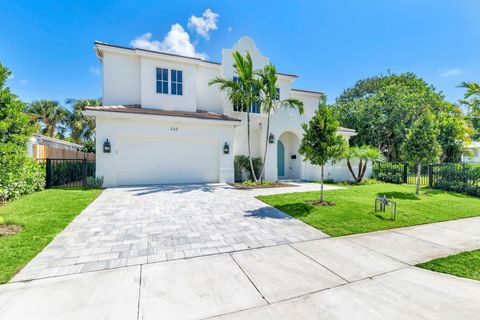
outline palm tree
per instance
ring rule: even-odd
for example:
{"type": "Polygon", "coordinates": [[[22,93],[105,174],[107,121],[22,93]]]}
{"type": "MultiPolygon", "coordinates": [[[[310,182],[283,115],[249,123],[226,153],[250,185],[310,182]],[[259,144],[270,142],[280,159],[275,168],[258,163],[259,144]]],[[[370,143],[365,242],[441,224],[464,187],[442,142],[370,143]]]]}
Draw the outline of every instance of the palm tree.
{"type": "Polygon", "coordinates": [[[471,82],[470,83],[466,82],[462,82],[458,87],[459,87],[467,89],[464,95],[464,99],[459,101],[461,102],[460,103],[467,106],[472,113],[475,113],[480,114],[480,85],[479,83],[471,82]]]}
{"type": "Polygon", "coordinates": [[[247,112],[247,131],[248,157],[251,171],[254,182],[258,182],[254,168],[251,155],[250,122],[250,113],[252,104],[259,101],[260,83],[255,77],[252,59],[250,54],[247,50],[245,57],[237,51],[233,53],[234,62],[233,66],[237,75],[237,79],[227,79],[220,77],[216,77],[209,82],[209,85],[218,85],[221,91],[227,92],[228,97],[232,104],[238,107],[239,111],[247,112]]]}
{"type": "Polygon", "coordinates": [[[367,167],[369,161],[383,161],[384,158],[381,152],[377,148],[367,145],[357,147],[349,147],[345,154],[345,158],[347,161],[347,166],[351,174],[354,179],[358,183],[362,181],[366,171],[367,167]],[[350,160],[354,159],[359,159],[358,172],[356,175],[352,167],[350,160]]]}
{"type": "Polygon", "coordinates": [[[267,152],[268,144],[270,133],[270,114],[281,108],[292,108],[298,110],[300,114],[304,114],[303,102],[299,100],[291,98],[282,100],[280,98],[279,90],[277,84],[277,74],[275,66],[270,63],[263,68],[255,72],[259,76],[261,92],[260,101],[263,112],[267,113],[267,124],[265,142],[264,155],[262,161],[262,168],[261,168],[259,180],[263,181],[263,175],[264,175],[267,152]]]}
{"type": "Polygon", "coordinates": [[[57,133],[63,136],[66,130],[65,126],[68,115],[68,110],[61,106],[58,101],[50,100],[37,100],[29,104],[26,111],[29,113],[34,120],[39,122],[42,127],[42,133],[52,137],[57,133]]]}
{"type": "Polygon", "coordinates": [[[82,112],[84,111],[86,106],[98,106],[102,105],[101,99],[67,99],[66,104],[70,106],[71,110],[68,117],[68,125],[70,129],[70,135],[73,140],[78,143],[82,143],[88,142],[93,140],[95,136],[95,123],[94,119],[85,117],[82,112]]]}

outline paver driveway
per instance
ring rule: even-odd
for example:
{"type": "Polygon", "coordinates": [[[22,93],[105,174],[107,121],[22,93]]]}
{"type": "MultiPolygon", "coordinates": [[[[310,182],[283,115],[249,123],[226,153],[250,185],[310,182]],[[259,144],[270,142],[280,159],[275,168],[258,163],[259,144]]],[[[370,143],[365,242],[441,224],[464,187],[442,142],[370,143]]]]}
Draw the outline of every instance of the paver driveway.
{"type": "Polygon", "coordinates": [[[83,212],[48,246],[12,280],[18,281],[107,269],[235,251],[323,238],[325,234],[273,208],[254,198],[254,195],[319,190],[319,184],[300,183],[294,187],[258,190],[238,190],[223,184],[161,186],[152,186],[108,189],[83,212]]]}

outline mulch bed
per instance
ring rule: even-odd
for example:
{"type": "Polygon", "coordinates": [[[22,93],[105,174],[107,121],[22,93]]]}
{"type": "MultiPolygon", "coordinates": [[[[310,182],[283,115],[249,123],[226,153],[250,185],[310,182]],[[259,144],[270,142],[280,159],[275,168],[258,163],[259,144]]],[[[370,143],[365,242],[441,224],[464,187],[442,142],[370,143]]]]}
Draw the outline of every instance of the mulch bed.
{"type": "Polygon", "coordinates": [[[0,224],[0,237],[5,236],[13,235],[18,233],[22,231],[23,229],[23,227],[19,225],[11,224],[0,224]]]}
{"type": "Polygon", "coordinates": [[[228,184],[236,188],[237,189],[261,189],[270,188],[289,187],[296,187],[296,185],[284,183],[279,183],[263,184],[259,184],[254,186],[246,184],[240,183],[232,183],[228,184]]]}
{"type": "Polygon", "coordinates": [[[324,201],[322,202],[318,200],[306,200],[305,202],[308,204],[312,205],[323,206],[334,206],[337,204],[331,201],[324,201]]]}

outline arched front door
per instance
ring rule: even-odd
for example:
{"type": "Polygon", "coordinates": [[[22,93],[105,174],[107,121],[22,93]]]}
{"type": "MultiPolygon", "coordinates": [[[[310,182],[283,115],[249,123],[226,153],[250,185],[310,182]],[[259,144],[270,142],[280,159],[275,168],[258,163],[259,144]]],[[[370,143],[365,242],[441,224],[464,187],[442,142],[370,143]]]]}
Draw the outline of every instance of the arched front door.
{"type": "Polygon", "coordinates": [[[282,142],[278,140],[277,145],[277,172],[279,177],[281,177],[285,176],[285,163],[284,146],[282,142]]]}

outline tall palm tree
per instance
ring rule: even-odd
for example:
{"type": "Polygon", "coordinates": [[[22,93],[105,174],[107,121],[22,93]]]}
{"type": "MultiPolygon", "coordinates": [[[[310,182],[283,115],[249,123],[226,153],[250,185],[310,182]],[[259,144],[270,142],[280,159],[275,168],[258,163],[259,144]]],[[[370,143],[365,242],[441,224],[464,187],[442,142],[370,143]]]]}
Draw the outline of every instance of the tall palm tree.
{"type": "Polygon", "coordinates": [[[82,112],[84,111],[86,106],[98,106],[102,105],[101,99],[67,99],[66,104],[70,106],[71,110],[68,116],[68,124],[70,131],[70,135],[73,140],[78,143],[82,143],[88,142],[93,140],[95,136],[95,123],[94,119],[85,117],[82,112]]]}
{"type": "Polygon", "coordinates": [[[42,127],[42,133],[52,137],[57,133],[61,135],[65,134],[66,128],[66,122],[68,115],[68,110],[61,106],[58,101],[50,100],[36,100],[29,104],[26,111],[31,115],[34,120],[39,122],[42,127]]]}
{"type": "Polygon", "coordinates": [[[248,158],[253,179],[256,183],[258,180],[255,173],[251,154],[250,113],[252,104],[259,101],[260,83],[255,77],[252,59],[250,54],[247,50],[245,57],[237,51],[233,53],[234,62],[233,66],[238,77],[237,79],[227,79],[220,77],[216,77],[209,82],[209,85],[218,85],[221,91],[227,92],[229,100],[242,111],[247,113],[247,130],[248,158]]]}
{"type": "Polygon", "coordinates": [[[270,132],[270,114],[281,108],[292,108],[298,110],[300,114],[304,114],[303,102],[297,99],[291,98],[280,100],[279,90],[277,84],[277,74],[275,66],[270,63],[263,68],[255,72],[259,76],[261,92],[260,99],[263,112],[267,113],[267,127],[266,132],[264,153],[262,161],[262,165],[259,180],[263,180],[270,132]]]}

